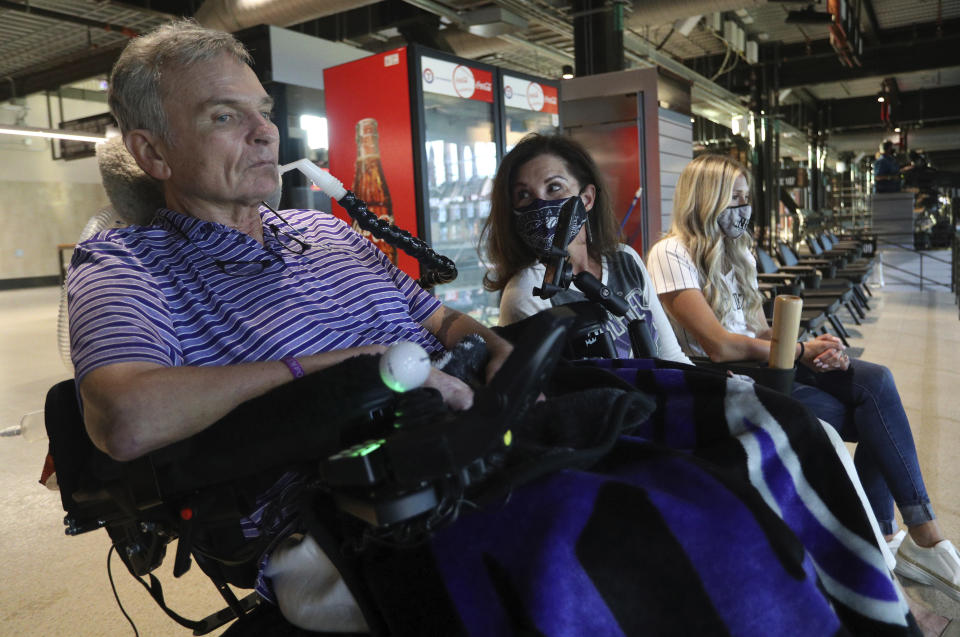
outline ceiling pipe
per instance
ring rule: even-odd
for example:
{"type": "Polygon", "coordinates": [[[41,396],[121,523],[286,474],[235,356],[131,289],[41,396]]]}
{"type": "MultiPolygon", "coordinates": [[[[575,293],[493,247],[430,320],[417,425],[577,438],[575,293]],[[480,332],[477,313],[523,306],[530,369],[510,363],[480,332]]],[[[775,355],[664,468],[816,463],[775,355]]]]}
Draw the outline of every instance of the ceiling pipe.
{"type": "Polygon", "coordinates": [[[206,0],[193,16],[202,25],[209,28],[232,32],[260,24],[267,24],[280,27],[284,27],[378,3],[382,0],[206,0]]]}

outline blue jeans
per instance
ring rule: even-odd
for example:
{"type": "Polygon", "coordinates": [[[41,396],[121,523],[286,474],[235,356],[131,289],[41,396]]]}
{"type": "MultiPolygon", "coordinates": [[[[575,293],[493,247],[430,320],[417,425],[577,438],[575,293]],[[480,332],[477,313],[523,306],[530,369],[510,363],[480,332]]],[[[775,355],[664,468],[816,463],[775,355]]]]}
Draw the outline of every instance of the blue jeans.
{"type": "Polygon", "coordinates": [[[893,504],[895,500],[905,524],[909,527],[935,519],[924,484],[910,427],[891,373],[886,367],[860,360],[852,360],[848,371],[816,373],[801,365],[798,369],[792,396],[801,401],[819,418],[831,424],[845,441],[858,443],[854,460],[862,485],[883,533],[889,535],[895,531],[893,504]]]}

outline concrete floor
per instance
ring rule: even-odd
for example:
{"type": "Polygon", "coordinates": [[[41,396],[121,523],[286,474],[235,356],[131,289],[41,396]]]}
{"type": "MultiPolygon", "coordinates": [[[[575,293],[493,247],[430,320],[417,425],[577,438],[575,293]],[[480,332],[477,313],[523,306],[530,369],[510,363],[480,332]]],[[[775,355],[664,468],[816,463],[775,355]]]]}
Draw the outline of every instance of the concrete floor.
{"type": "MultiPolygon", "coordinates": [[[[47,441],[27,442],[19,438],[0,438],[0,563],[5,564],[6,575],[0,579],[0,635],[23,637],[96,637],[134,634],[118,608],[112,594],[105,567],[110,540],[104,530],[73,537],[64,536],[60,495],[38,484],[47,441]]],[[[72,375],[61,362],[56,338],[59,291],[56,287],[0,292],[0,429],[17,424],[22,415],[43,408],[45,393],[53,384],[72,375]]],[[[169,606],[187,618],[199,619],[224,606],[212,583],[195,567],[179,580],[172,578],[172,551],[158,571],[169,606]]],[[[192,634],[167,618],[114,554],[111,566],[120,598],[143,637],[192,634]]]]}
{"type": "MultiPolygon", "coordinates": [[[[0,581],[0,634],[21,637],[129,635],[133,632],[113,600],[105,566],[109,544],[106,532],[99,531],[76,537],[64,537],[59,495],[37,484],[46,447],[44,442],[27,442],[17,438],[0,438],[0,562],[6,569],[0,581]]],[[[893,371],[914,430],[926,484],[946,535],[960,545],[960,424],[960,320],[951,294],[942,287],[920,291],[888,277],[886,288],[877,291],[869,321],[856,329],[852,345],[865,348],[865,358],[888,365],[893,371]]],[[[55,287],[0,292],[0,428],[16,424],[22,415],[42,408],[46,389],[70,375],[60,360],[56,337],[56,320],[59,292],[55,287]]],[[[171,553],[158,571],[169,605],[183,615],[197,620],[223,605],[214,588],[196,567],[179,580],[173,580],[171,553]]],[[[114,556],[113,570],[119,596],[143,636],[190,635],[164,615],[114,556]]],[[[960,628],[960,604],[927,587],[906,584],[905,590],[912,598],[957,621],[946,630],[949,635],[960,628]]]]}

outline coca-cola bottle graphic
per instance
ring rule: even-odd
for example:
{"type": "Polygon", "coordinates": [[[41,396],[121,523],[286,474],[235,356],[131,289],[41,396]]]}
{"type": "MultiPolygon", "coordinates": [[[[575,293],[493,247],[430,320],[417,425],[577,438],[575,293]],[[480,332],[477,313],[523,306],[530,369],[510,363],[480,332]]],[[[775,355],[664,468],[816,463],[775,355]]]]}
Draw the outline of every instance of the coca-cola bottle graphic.
{"type": "MultiPolygon", "coordinates": [[[[390,195],[384,176],[380,155],[377,119],[365,118],[358,121],[356,125],[356,137],[357,155],[354,180],[352,189],[356,196],[366,202],[368,209],[379,218],[392,224],[394,220],[390,195]]],[[[369,231],[361,229],[355,220],[352,227],[374,243],[395,265],[397,261],[396,248],[381,240],[371,236],[369,231]]]]}

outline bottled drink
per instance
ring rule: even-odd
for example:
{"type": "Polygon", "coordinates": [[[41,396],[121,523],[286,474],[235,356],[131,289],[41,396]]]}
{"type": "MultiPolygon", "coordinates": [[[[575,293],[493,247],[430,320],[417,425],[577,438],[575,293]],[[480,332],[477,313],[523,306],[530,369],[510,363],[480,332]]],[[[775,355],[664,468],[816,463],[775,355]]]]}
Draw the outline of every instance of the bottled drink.
{"type": "MultiPolygon", "coordinates": [[[[366,203],[369,210],[379,218],[389,223],[394,223],[391,198],[384,176],[380,155],[377,119],[365,118],[358,121],[356,125],[356,137],[357,155],[354,181],[352,189],[355,194],[366,203]]],[[[362,230],[355,220],[352,227],[374,243],[395,265],[397,261],[396,248],[381,240],[370,235],[369,231],[362,230]]]]}

